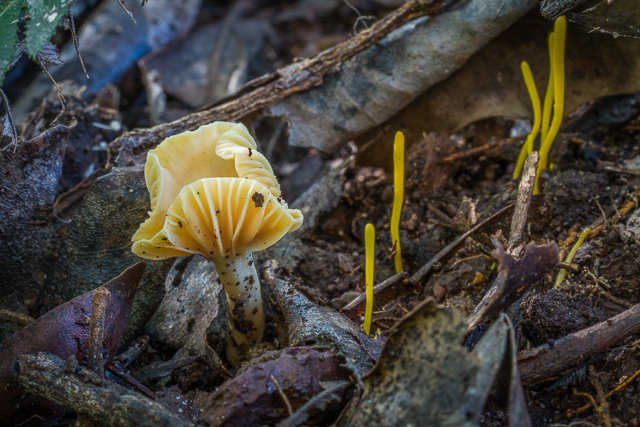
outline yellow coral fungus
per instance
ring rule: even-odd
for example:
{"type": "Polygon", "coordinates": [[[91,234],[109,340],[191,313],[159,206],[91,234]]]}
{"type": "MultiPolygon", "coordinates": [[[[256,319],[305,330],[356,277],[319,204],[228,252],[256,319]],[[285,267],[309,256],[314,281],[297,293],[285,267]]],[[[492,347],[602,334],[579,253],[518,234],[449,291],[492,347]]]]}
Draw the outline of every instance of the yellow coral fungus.
{"type": "MultiPolygon", "coordinates": [[[[566,263],[571,263],[575,255],[582,244],[590,232],[590,228],[585,228],[582,232],[579,238],[567,256],[565,260],[566,263]]],[[[563,267],[558,273],[555,283],[554,288],[558,289],[557,288],[564,279],[566,275],[566,271],[563,267]]]]}
{"type": "Polygon", "coordinates": [[[531,70],[527,62],[523,61],[521,64],[521,68],[526,87],[530,96],[534,115],[534,122],[530,133],[527,138],[525,143],[522,147],[514,172],[514,179],[517,179],[520,175],[526,158],[533,150],[533,143],[539,131],[541,123],[541,113],[540,100],[531,70]]]}
{"type": "Polygon", "coordinates": [[[540,101],[530,68],[526,62],[522,62],[521,67],[526,86],[530,96],[534,113],[534,122],[531,132],[521,150],[514,171],[514,179],[518,178],[521,173],[525,159],[533,150],[533,145],[539,130],[541,135],[540,142],[540,158],[537,170],[533,194],[540,194],[539,181],[541,172],[547,168],[550,148],[559,130],[562,121],[564,109],[564,59],[566,32],[566,20],[560,16],[555,23],[555,31],[550,34],[548,39],[549,51],[549,81],[542,110],[542,115],[540,120],[540,101]],[[553,120],[551,118],[553,110],[553,120]]]}
{"type": "Polygon", "coordinates": [[[554,85],[553,48],[553,43],[554,37],[552,32],[549,36],[548,40],[549,62],[549,79],[544,101],[542,117],[541,132],[541,141],[544,141],[548,132],[550,123],[553,104],[554,85]]]}
{"type": "Polygon", "coordinates": [[[373,305],[373,283],[374,261],[375,230],[372,224],[368,223],[365,228],[365,273],[366,295],[365,318],[363,328],[369,336],[370,331],[373,305]]]}
{"type": "Polygon", "coordinates": [[[399,234],[399,226],[403,202],[404,184],[404,134],[401,132],[397,132],[395,137],[394,146],[394,199],[390,224],[390,230],[392,243],[395,247],[395,251],[394,260],[396,273],[403,272],[403,267],[399,234]]]}
{"type": "Polygon", "coordinates": [[[566,22],[565,18],[561,17],[555,21],[555,30],[553,34],[553,47],[552,51],[553,61],[553,95],[554,99],[553,118],[548,132],[545,137],[541,142],[540,151],[540,158],[537,171],[533,194],[540,194],[539,179],[542,171],[547,168],[548,157],[551,146],[559,130],[562,121],[564,108],[564,63],[566,28],[566,22]]]}

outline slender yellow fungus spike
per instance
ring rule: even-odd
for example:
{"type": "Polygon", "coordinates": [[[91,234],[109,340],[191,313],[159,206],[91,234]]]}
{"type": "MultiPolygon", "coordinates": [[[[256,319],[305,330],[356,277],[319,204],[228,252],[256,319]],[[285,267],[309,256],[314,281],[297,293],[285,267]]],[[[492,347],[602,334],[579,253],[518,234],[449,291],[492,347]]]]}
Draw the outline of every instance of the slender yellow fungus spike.
{"type": "Polygon", "coordinates": [[[365,260],[366,264],[365,269],[366,296],[365,319],[363,327],[368,336],[370,332],[373,304],[373,283],[374,261],[375,230],[372,224],[368,223],[365,228],[365,260]]]}
{"type": "Polygon", "coordinates": [[[540,151],[540,157],[534,187],[534,195],[540,193],[539,182],[540,176],[542,171],[547,168],[548,156],[551,146],[559,130],[563,118],[564,102],[564,62],[566,30],[566,22],[565,18],[561,17],[555,21],[555,29],[553,39],[553,64],[554,98],[553,118],[549,130],[541,144],[540,151]]]}
{"type": "Polygon", "coordinates": [[[549,79],[547,89],[545,96],[542,116],[541,133],[541,141],[544,141],[548,132],[551,118],[551,114],[553,105],[554,83],[553,50],[553,43],[554,35],[553,32],[549,34],[548,42],[549,60],[549,79]]]}
{"type": "MultiPolygon", "coordinates": [[[[575,255],[582,244],[590,232],[590,228],[587,228],[582,231],[580,236],[578,240],[573,247],[567,256],[565,260],[566,263],[571,263],[575,255]]],[[[566,269],[560,269],[557,276],[554,287],[556,290],[560,284],[564,279],[566,275],[566,269]]]]}
{"type": "Polygon", "coordinates": [[[526,158],[533,150],[533,143],[539,131],[541,123],[541,111],[540,100],[533,76],[529,65],[525,60],[521,64],[521,68],[523,76],[531,101],[534,115],[534,119],[531,131],[527,138],[525,143],[522,147],[519,156],[514,172],[514,179],[517,179],[520,175],[526,158]]]}
{"type": "Polygon", "coordinates": [[[403,271],[403,267],[399,234],[399,226],[403,202],[404,184],[404,149],[405,141],[403,132],[397,132],[395,137],[394,146],[394,199],[390,224],[391,239],[396,251],[394,256],[395,268],[397,274],[403,271]]]}

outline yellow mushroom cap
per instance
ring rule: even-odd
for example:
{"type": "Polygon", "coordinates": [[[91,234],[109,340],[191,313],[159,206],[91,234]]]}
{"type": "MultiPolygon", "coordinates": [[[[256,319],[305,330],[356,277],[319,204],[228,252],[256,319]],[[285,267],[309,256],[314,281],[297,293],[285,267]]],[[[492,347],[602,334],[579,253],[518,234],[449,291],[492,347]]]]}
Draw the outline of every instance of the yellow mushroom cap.
{"type": "Polygon", "coordinates": [[[133,236],[133,252],[144,258],[161,259],[195,253],[199,253],[210,258],[266,249],[287,233],[296,230],[304,218],[299,210],[289,209],[281,198],[279,185],[267,160],[257,149],[256,143],[242,124],[217,122],[202,127],[193,132],[187,132],[168,138],[148,153],[145,177],[151,200],[150,216],[133,236]]]}

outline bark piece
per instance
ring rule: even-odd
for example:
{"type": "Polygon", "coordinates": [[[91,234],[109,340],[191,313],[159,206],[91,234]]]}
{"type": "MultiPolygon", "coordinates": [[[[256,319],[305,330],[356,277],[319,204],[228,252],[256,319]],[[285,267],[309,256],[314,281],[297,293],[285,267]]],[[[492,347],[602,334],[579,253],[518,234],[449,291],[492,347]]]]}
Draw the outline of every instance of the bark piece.
{"type": "Polygon", "coordinates": [[[345,364],[358,379],[370,371],[378,359],[382,345],[382,340],[375,340],[366,334],[361,326],[355,324],[345,316],[334,311],[320,306],[309,300],[296,286],[296,279],[292,277],[284,279],[279,278],[275,271],[275,263],[271,263],[267,268],[265,278],[270,290],[274,295],[279,308],[283,315],[290,346],[313,346],[320,349],[332,349],[345,358],[345,364]]]}

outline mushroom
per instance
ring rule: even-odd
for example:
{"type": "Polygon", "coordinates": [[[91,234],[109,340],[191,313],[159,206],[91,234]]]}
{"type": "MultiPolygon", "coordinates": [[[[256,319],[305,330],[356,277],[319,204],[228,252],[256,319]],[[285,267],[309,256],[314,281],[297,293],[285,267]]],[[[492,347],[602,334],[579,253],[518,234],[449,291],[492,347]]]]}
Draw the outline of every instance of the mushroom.
{"type": "Polygon", "coordinates": [[[216,122],[192,132],[185,132],[168,138],[148,153],[145,168],[145,177],[151,200],[149,217],[132,237],[134,254],[147,259],[161,259],[198,253],[211,260],[215,266],[227,296],[229,319],[226,354],[230,365],[238,366],[249,348],[262,339],[265,321],[259,280],[251,253],[268,248],[289,232],[294,231],[302,225],[303,215],[299,210],[290,209],[282,199],[278,182],[268,161],[257,149],[256,143],[243,124],[216,122]]]}

